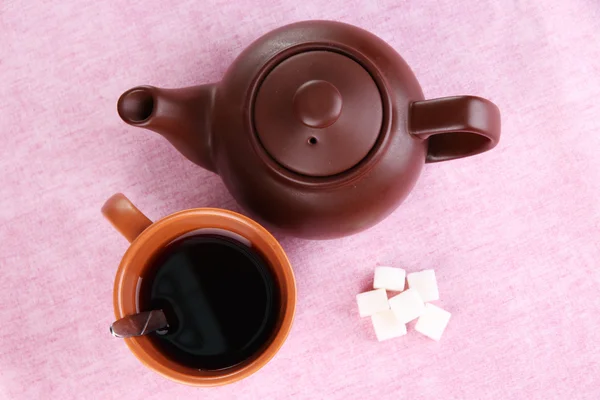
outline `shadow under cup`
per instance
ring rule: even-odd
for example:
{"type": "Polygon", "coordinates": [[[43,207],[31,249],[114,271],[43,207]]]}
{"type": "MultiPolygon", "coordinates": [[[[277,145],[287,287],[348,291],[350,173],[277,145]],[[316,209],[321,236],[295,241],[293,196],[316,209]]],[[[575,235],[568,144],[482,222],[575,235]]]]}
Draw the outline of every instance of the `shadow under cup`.
{"type": "Polygon", "coordinates": [[[150,338],[142,336],[125,339],[128,346],[135,356],[149,368],[170,379],[185,384],[197,386],[210,386],[228,384],[247,377],[261,368],[273,357],[282,345],[290,331],[295,310],[296,296],[295,279],[288,259],[280,245],[272,235],[256,222],[237,213],[219,209],[192,209],[173,214],[155,223],[151,223],[134,239],[119,222],[126,225],[132,214],[138,213],[145,218],[123,195],[116,195],[106,203],[103,212],[113,225],[133,242],[123,257],[116,276],[114,290],[114,303],[115,317],[119,319],[138,312],[140,285],[140,278],[145,275],[153,260],[169,243],[187,234],[215,233],[215,231],[227,231],[235,238],[240,236],[250,242],[253,248],[263,257],[267,264],[280,293],[280,302],[276,322],[269,340],[252,356],[239,364],[220,370],[200,370],[185,366],[173,360],[161,352],[150,338]],[[119,214],[131,214],[119,219],[119,214]]]}

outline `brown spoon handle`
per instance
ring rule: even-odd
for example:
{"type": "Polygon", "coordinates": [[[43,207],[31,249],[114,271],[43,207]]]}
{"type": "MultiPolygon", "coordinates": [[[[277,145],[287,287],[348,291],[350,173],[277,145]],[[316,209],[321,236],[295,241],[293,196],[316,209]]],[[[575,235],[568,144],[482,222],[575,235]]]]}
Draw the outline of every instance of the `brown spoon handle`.
{"type": "Polygon", "coordinates": [[[116,321],[110,326],[110,332],[116,337],[125,338],[144,335],[159,330],[167,328],[168,325],[166,317],[162,310],[153,310],[127,316],[116,321]]]}

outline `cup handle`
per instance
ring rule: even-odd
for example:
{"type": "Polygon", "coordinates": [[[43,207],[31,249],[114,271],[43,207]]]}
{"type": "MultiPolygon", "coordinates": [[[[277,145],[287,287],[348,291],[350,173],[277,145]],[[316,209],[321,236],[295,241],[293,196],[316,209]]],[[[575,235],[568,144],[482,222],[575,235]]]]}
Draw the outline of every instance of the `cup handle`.
{"type": "Polygon", "coordinates": [[[152,221],[145,216],[126,196],[121,193],[117,193],[109,198],[102,207],[101,211],[104,216],[129,242],[133,242],[142,232],[152,224],[152,221]]]}
{"type": "Polygon", "coordinates": [[[501,122],[499,109],[495,104],[483,98],[472,96],[455,96],[414,102],[410,104],[409,117],[409,130],[412,135],[428,140],[428,152],[426,158],[426,163],[431,163],[472,156],[489,150],[496,146],[500,137],[501,122]]]}

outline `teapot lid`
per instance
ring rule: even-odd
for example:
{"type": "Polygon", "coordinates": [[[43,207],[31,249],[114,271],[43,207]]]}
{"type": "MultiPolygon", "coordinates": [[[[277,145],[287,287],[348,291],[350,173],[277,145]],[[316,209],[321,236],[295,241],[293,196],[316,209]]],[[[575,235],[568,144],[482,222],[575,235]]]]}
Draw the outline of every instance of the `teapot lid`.
{"type": "Polygon", "coordinates": [[[367,70],[351,58],[335,52],[318,50],[296,54],[282,61],[267,75],[258,89],[254,106],[254,122],[259,139],[270,156],[283,166],[299,174],[317,177],[324,177],[339,174],[353,167],[365,158],[375,144],[382,126],[383,110],[381,95],[375,82],[367,70]]]}

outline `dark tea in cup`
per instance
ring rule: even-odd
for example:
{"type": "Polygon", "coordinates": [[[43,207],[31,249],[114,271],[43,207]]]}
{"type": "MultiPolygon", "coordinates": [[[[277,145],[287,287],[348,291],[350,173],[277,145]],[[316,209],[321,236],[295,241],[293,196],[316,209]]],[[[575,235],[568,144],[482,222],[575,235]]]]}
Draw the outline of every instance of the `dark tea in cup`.
{"type": "Polygon", "coordinates": [[[243,240],[218,234],[204,234],[198,233],[180,238],[166,246],[152,261],[142,277],[140,293],[140,311],[163,309],[169,326],[166,330],[155,332],[149,335],[157,348],[174,361],[190,367],[205,370],[218,370],[236,365],[251,357],[270,341],[278,316],[280,297],[279,291],[268,264],[259,253],[243,240]]]}

